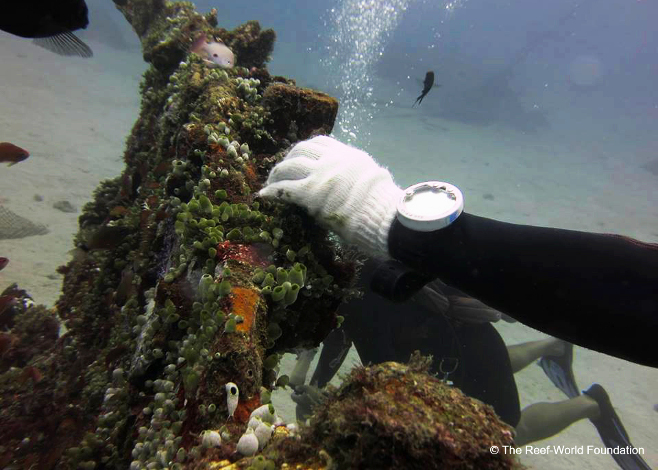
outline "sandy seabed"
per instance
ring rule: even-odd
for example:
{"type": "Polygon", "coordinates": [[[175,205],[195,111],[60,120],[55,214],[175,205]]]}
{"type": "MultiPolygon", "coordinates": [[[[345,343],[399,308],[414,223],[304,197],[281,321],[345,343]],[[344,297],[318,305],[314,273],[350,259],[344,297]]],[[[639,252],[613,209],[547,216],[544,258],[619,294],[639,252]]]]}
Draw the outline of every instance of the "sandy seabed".
{"type": "MultiPolygon", "coordinates": [[[[68,261],[80,210],[100,181],[121,174],[124,143],[139,112],[138,82],[145,66],[138,51],[118,51],[90,42],[95,54],[90,60],[57,57],[23,40],[0,33],[0,141],[9,141],[28,150],[32,157],[16,166],[0,168],[0,204],[29,219],[47,225],[51,232],[42,236],[0,241],[0,256],[10,257],[10,263],[0,274],[0,289],[15,281],[40,303],[52,305],[59,295],[62,278],[55,269],[68,261]],[[75,213],[65,213],[51,207],[59,200],[67,200],[79,210],[75,213]]],[[[469,212],[506,221],[593,231],[617,232],[651,242],[658,242],[657,177],[620,157],[628,150],[628,141],[600,140],[594,131],[574,140],[556,130],[542,138],[494,126],[481,128],[416,114],[406,107],[385,108],[372,122],[370,152],[390,168],[401,186],[432,178],[448,180],[458,185],[466,195],[466,205],[469,212]]],[[[644,449],[646,462],[658,469],[658,415],[653,407],[658,401],[658,371],[577,347],[573,370],[582,389],[597,381],[606,388],[636,447],[644,449]]],[[[618,469],[610,455],[532,455],[521,453],[521,462],[535,469],[618,469]]],[[[553,402],[565,399],[534,364],[516,375],[522,406],[544,401],[553,402]]],[[[602,446],[595,427],[583,420],[553,438],[540,442],[536,446],[602,446]]],[[[543,334],[519,324],[497,324],[498,329],[508,344],[544,338],[543,334]]],[[[286,392],[277,392],[274,399],[280,413],[289,420],[294,420],[294,407],[286,392]]],[[[342,372],[359,360],[352,350],[342,372]]],[[[283,373],[291,369],[293,355],[283,360],[283,373]]],[[[295,78],[294,71],[273,70],[295,78]]]]}

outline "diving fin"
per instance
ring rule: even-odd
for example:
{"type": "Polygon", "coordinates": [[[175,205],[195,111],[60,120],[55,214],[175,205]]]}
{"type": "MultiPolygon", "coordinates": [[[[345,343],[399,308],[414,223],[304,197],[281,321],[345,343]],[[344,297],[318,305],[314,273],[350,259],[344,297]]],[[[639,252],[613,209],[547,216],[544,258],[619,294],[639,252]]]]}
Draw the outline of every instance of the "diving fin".
{"type": "Polygon", "coordinates": [[[631,442],[627,432],[612,405],[609,396],[605,390],[601,385],[595,383],[582,393],[591,397],[598,403],[600,411],[600,415],[598,419],[590,419],[597,429],[603,443],[610,451],[611,456],[623,470],[651,470],[651,468],[641,456],[638,451],[631,442]]]}
{"type": "Polygon", "coordinates": [[[561,390],[568,398],[574,398],[580,395],[576,382],[572,367],[573,357],[573,344],[564,341],[564,352],[560,355],[552,356],[544,356],[538,360],[538,365],[543,369],[545,373],[555,386],[561,390]]]}

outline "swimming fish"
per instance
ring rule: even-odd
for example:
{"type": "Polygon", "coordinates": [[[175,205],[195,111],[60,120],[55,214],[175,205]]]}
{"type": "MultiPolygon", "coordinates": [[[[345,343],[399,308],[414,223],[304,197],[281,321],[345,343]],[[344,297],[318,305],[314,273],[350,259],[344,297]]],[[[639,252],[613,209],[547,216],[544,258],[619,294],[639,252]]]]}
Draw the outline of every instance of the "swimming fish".
{"type": "Polygon", "coordinates": [[[9,263],[9,259],[5,257],[0,257],[0,270],[4,269],[7,265],[9,263]]]}
{"type": "Polygon", "coordinates": [[[88,26],[88,9],[84,0],[23,0],[6,5],[0,16],[0,29],[16,36],[27,38],[33,38],[36,44],[57,54],[67,56],[91,57],[94,52],[71,32],[88,26]]]}
{"type": "MultiPolygon", "coordinates": [[[[86,236],[84,241],[78,243],[77,247],[68,252],[76,262],[82,262],[88,259],[91,251],[104,250],[113,250],[121,244],[125,242],[125,237],[131,233],[130,228],[124,226],[112,225],[103,225],[86,236]]],[[[120,297],[124,294],[120,292],[115,293],[120,297]]]]}
{"type": "Polygon", "coordinates": [[[94,250],[111,250],[125,242],[125,237],[130,234],[131,231],[129,227],[117,225],[102,225],[87,238],[86,242],[79,245],[79,248],[87,252],[94,250]]]}
{"type": "Polygon", "coordinates": [[[423,85],[424,85],[421,95],[418,97],[412,106],[413,108],[417,103],[419,106],[423,99],[429,92],[433,86],[437,86],[438,87],[442,85],[434,85],[434,71],[428,71],[426,74],[423,85]]]}
{"type": "Polygon", "coordinates": [[[223,42],[219,42],[212,40],[209,43],[205,32],[200,37],[195,40],[190,49],[190,51],[198,54],[203,58],[205,63],[211,67],[232,68],[235,62],[234,54],[223,42]]]}
{"type": "Polygon", "coordinates": [[[0,142],[0,162],[7,162],[9,167],[28,158],[29,156],[29,152],[13,144],[6,142],[0,142]]]}

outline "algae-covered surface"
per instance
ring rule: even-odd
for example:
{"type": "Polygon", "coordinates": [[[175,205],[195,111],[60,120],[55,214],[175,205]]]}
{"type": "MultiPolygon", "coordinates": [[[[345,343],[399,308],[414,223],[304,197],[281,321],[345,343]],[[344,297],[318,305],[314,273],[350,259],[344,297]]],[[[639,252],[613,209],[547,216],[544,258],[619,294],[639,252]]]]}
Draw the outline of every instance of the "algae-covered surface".
{"type": "Polygon", "coordinates": [[[384,468],[407,469],[500,469],[521,468],[513,454],[504,452],[504,446],[513,446],[512,430],[499,419],[490,406],[465,396],[461,391],[428,374],[431,358],[423,357],[416,352],[407,365],[391,362],[365,367],[355,367],[339,388],[331,389],[324,403],[316,408],[308,427],[303,428],[298,439],[279,440],[264,451],[267,457],[282,462],[285,458],[292,459],[306,467],[377,469],[384,468]],[[491,452],[492,445],[501,451],[496,454],[491,452]]]}

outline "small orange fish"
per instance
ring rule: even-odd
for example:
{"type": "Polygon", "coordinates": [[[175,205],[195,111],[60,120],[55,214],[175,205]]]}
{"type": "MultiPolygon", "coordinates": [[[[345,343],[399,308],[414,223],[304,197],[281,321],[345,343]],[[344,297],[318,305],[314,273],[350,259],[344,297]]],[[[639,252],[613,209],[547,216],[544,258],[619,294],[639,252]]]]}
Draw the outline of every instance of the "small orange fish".
{"type": "Polygon", "coordinates": [[[39,383],[43,379],[43,375],[36,367],[32,366],[25,366],[18,379],[18,382],[22,385],[31,380],[33,385],[39,383]]]}
{"type": "Polygon", "coordinates": [[[7,162],[9,166],[13,165],[28,158],[30,154],[25,150],[17,146],[7,142],[0,142],[0,162],[7,162]]]}

